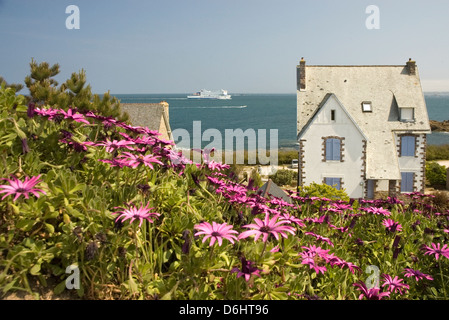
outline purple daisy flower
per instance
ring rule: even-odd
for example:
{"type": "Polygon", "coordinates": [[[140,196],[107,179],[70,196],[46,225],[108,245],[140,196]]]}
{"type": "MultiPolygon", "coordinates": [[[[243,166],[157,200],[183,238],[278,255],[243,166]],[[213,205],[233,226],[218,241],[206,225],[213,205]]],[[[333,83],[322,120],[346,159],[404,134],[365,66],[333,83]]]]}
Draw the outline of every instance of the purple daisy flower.
{"type": "Polygon", "coordinates": [[[240,259],[242,263],[242,268],[240,269],[236,267],[231,270],[231,273],[237,272],[237,278],[244,276],[247,283],[250,279],[251,275],[255,275],[259,277],[260,277],[260,273],[262,270],[254,266],[255,263],[251,261],[247,260],[243,257],[240,259]]]}
{"type": "Polygon", "coordinates": [[[234,243],[234,240],[238,240],[236,235],[238,232],[234,230],[230,230],[234,227],[225,223],[219,224],[215,222],[212,222],[212,225],[206,221],[194,226],[194,228],[201,231],[195,233],[195,236],[200,235],[207,235],[203,239],[203,243],[209,238],[211,239],[210,246],[215,245],[213,244],[217,241],[220,247],[223,241],[223,238],[228,240],[232,243],[234,243]]]}
{"type": "Polygon", "coordinates": [[[115,219],[116,223],[120,218],[123,223],[126,220],[130,219],[130,224],[136,219],[140,220],[139,226],[140,228],[144,220],[148,220],[151,223],[153,223],[152,217],[155,217],[160,216],[160,213],[154,212],[150,212],[155,208],[148,208],[149,204],[149,203],[144,207],[143,208],[143,203],[138,209],[136,205],[131,207],[130,208],[121,210],[122,211],[115,212],[112,214],[121,214],[115,219]]]}
{"type": "Polygon", "coordinates": [[[287,220],[279,219],[279,214],[274,216],[270,219],[268,211],[265,215],[264,221],[255,217],[254,221],[255,223],[243,226],[244,228],[248,228],[253,230],[244,231],[239,235],[239,239],[247,238],[252,235],[255,235],[255,241],[257,241],[261,235],[263,238],[263,242],[267,241],[270,234],[274,236],[279,241],[279,235],[287,239],[286,231],[294,235],[296,230],[292,227],[283,225],[291,222],[287,220]]]}
{"type": "Polygon", "coordinates": [[[7,196],[11,195],[15,195],[13,201],[16,201],[22,194],[27,200],[29,197],[29,193],[33,194],[39,198],[39,193],[47,194],[41,189],[34,188],[37,183],[41,182],[40,177],[41,175],[30,178],[25,176],[25,181],[22,181],[15,177],[12,177],[12,179],[7,179],[3,178],[2,180],[5,180],[9,182],[9,185],[0,185],[0,193],[6,193],[2,198],[3,201],[7,196]]]}

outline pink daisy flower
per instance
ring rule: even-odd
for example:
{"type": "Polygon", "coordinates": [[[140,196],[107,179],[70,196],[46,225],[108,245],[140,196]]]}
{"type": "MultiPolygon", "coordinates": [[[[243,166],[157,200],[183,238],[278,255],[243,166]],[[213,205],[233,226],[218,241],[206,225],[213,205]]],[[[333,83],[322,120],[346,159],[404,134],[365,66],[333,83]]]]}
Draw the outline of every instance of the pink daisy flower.
{"type": "Polygon", "coordinates": [[[279,215],[276,215],[270,219],[268,211],[265,215],[264,221],[255,217],[254,221],[255,223],[243,226],[243,228],[248,228],[253,230],[244,231],[239,235],[239,239],[247,238],[252,235],[255,235],[255,241],[257,241],[261,235],[265,243],[270,235],[270,234],[274,236],[279,241],[279,235],[287,239],[286,231],[294,235],[296,230],[292,227],[283,225],[291,222],[283,219],[279,220],[279,215]]]}
{"type": "Polygon", "coordinates": [[[111,141],[108,139],[105,140],[107,141],[98,143],[96,145],[100,146],[104,146],[106,147],[106,151],[110,153],[119,148],[124,147],[131,149],[131,148],[127,146],[132,145],[136,144],[135,143],[131,141],[119,140],[121,141],[115,140],[111,141]]]}
{"type": "Polygon", "coordinates": [[[279,218],[281,219],[289,221],[292,223],[294,223],[301,227],[305,227],[306,226],[301,219],[298,218],[294,216],[287,213],[285,213],[279,218]]]}
{"type": "Polygon", "coordinates": [[[150,212],[155,208],[148,208],[149,204],[149,203],[144,207],[143,208],[143,203],[138,209],[136,205],[131,207],[130,208],[121,210],[122,211],[115,212],[112,214],[121,214],[116,218],[115,222],[121,219],[123,223],[126,220],[130,219],[130,224],[136,219],[140,219],[139,228],[140,228],[144,220],[148,220],[151,223],[153,223],[152,217],[156,217],[160,216],[160,213],[154,212],[150,212]]]}
{"type": "Polygon", "coordinates": [[[238,240],[236,235],[239,232],[232,230],[233,226],[226,223],[219,224],[215,222],[212,222],[212,226],[209,222],[203,222],[199,224],[194,226],[195,229],[200,230],[199,232],[195,233],[195,236],[201,235],[205,235],[202,241],[204,243],[210,237],[210,246],[215,245],[213,244],[217,241],[220,247],[223,241],[223,238],[228,240],[234,244],[234,240],[238,240]]]}
{"type": "Polygon", "coordinates": [[[39,193],[47,194],[41,189],[34,188],[37,183],[41,182],[40,177],[42,175],[39,175],[31,178],[27,177],[26,176],[23,182],[16,177],[12,177],[12,179],[7,179],[3,178],[2,180],[5,180],[9,182],[9,185],[0,185],[0,193],[6,193],[2,198],[3,201],[6,197],[10,195],[14,195],[13,201],[16,201],[22,194],[27,200],[29,197],[29,193],[34,194],[39,199],[39,193]]]}
{"type": "Polygon", "coordinates": [[[77,113],[72,109],[68,109],[68,111],[60,110],[60,113],[64,115],[64,119],[71,119],[75,121],[76,122],[80,122],[88,124],[90,124],[91,123],[87,120],[85,118],[83,114],[77,113]]]}
{"type": "Polygon", "coordinates": [[[142,164],[151,168],[151,169],[155,169],[154,168],[152,164],[154,163],[163,164],[160,160],[158,160],[159,156],[147,155],[135,155],[129,152],[123,152],[123,154],[119,156],[121,164],[134,168],[135,168],[142,164]]]}
{"type": "Polygon", "coordinates": [[[375,207],[370,207],[362,210],[364,210],[364,211],[375,214],[376,215],[380,215],[389,216],[392,214],[387,210],[386,209],[379,207],[381,208],[375,207]]]}
{"type": "Polygon", "coordinates": [[[353,284],[356,288],[356,289],[361,291],[361,294],[359,296],[359,300],[362,300],[364,297],[369,300],[382,300],[383,297],[389,297],[390,293],[391,292],[380,292],[380,288],[376,287],[375,287],[368,289],[363,281],[359,281],[358,282],[353,284]]]}
{"type": "Polygon", "coordinates": [[[409,285],[402,283],[403,279],[399,279],[396,275],[393,279],[390,275],[386,274],[383,274],[382,276],[384,280],[382,287],[387,286],[388,286],[388,290],[391,292],[398,292],[402,295],[404,293],[409,289],[409,285]],[[404,290],[404,292],[401,291],[404,290]]]}
{"type": "Polygon", "coordinates": [[[426,250],[425,255],[429,255],[434,254],[436,259],[437,260],[438,260],[440,255],[441,255],[449,259],[449,249],[447,245],[448,244],[444,244],[442,248],[440,243],[434,244],[436,243],[432,243],[432,248],[426,245],[424,245],[423,250],[426,250]]]}
{"type": "Polygon", "coordinates": [[[312,232],[305,232],[305,235],[310,235],[316,238],[317,240],[325,242],[329,244],[329,245],[333,247],[334,245],[329,238],[321,236],[321,235],[316,234],[312,232]]]}
{"type": "Polygon", "coordinates": [[[393,232],[398,231],[402,231],[402,227],[401,224],[398,223],[391,219],[384,219],[382,223],[386,228],[388,231],[393,232]]]}
{"type": "Polygon", "coordinates": [[[220,171],[225,169],[229,169],[230,167],[229,165],[216,162],[213,160],[207,162],[207,165],[210,170],[216,170],[220,171]]]}
{"type": "Polygon", "coordinates": [[[322,264],[326,261],[324,259],[309,252],[310,253],[304,253],[302,256],[302,260],[301,264],[309,265],[310,269],[314,269],[317,274],[322,273],[323,275],[325,271],[327,271],[326,267],[322,264]]]}
{"type": "Polygon", "coordinates": [[[415,270],[410,268],[405,268],[404,275],[406,277],[415,277],[416,281],[419,281],[423,279],[426,279],[431,281],[434,280],[431,276],[423,273],[419,270],[415,270]]]}

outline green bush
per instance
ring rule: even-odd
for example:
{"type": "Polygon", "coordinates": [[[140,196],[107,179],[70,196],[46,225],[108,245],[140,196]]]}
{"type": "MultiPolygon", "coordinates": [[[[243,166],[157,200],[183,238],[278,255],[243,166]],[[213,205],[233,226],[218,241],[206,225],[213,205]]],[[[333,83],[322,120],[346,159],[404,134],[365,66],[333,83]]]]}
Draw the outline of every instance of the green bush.
{"type": "Polygon", "coordinates": [[[447,185],[446,184],[446,178],[447,174],[446,169],[445,167],[440,165],[436,162],[427,162],[426,165],[426,176],[428,183],[429,186],[438,187],[447,185]]]}
{"type": "Polygon", "coordinates": [[[296,171],[294,171],[286,169],[280,169],[279,171],[278,169],[274,175],[270,175],[269,178],[270,179],[275,183],[280,186],[287,185],[292,185],[293,182],[296,178],[296,171]]]}
{"type": "Polygon", "coordinates": [[[312,183],[311,185],[305,186],[300,187],[299,194],[302,197],[312,197],[327,198],[333,200],[338,200],[349,201],[349,197],[344,189],[340,190],[328,185],[322,184],[312,183]]]}

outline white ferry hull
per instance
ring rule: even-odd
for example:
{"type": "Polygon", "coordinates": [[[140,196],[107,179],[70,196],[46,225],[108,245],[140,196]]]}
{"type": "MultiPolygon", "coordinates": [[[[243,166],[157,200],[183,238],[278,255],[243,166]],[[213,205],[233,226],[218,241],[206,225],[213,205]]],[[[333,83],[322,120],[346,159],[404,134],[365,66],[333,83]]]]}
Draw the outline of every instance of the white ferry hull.
{"type": "Polygon", "coordinates": [[[188,99],[208,99],[213,100],[211,99],[220,100],[230,100],[232,96],[228,94],[226,90],[222,90],[218,92],[214,92],[206,90],[202,90],[192,95],[187,96],[188,99]]]}

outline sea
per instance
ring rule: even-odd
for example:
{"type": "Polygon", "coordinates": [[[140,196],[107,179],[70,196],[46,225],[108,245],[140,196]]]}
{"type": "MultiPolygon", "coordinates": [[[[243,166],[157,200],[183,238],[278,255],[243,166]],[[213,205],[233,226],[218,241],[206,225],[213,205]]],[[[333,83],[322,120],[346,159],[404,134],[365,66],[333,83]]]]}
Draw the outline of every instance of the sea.
{"type": "MultiPolygon", "coordinates": [[[[182,94],[113,94],[123,103],[156,103],[165,100],[169,105],[169,119],[171,128],[174,133],[174,141],[178,144],[197,146],[200,140],[201,149],[211,145],[216,146],[219,141],[225,150],[227,133],[235,133],[240,129],[246,134],[245,143],[243,148],[247,149],[264,142],[267,149],[277,141],[277,148],[282,149],[297,149],[296,132],[296,94],[259,94],[229,93],[233,98],[229,100],[200,100],[187,98],[188,93],[182,94]],[[255,138],[258,142],[250,141],[255,138]],[[183,135],[175,136],[182,133],[183,135]]],[[[434,92],[430,93],[424,93],[429,119],[438,121],[449,120],[449,92],[434,92]]],[[[427,136],[428,145],[440,145],[449,144],[449,133],[433,132],[427,136]]],[[[236,142],[234,149],[238,147],[236,142]]]]}

